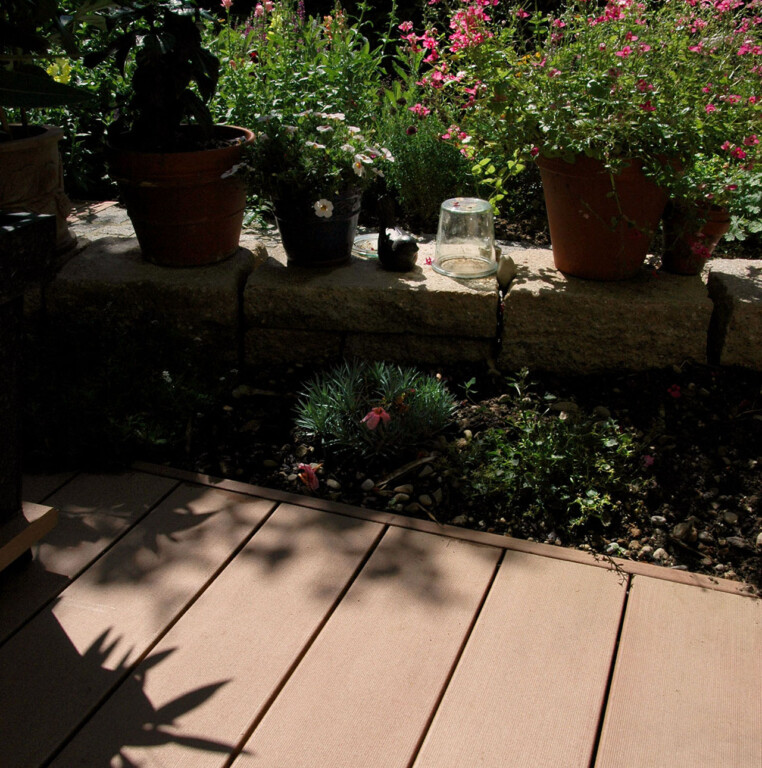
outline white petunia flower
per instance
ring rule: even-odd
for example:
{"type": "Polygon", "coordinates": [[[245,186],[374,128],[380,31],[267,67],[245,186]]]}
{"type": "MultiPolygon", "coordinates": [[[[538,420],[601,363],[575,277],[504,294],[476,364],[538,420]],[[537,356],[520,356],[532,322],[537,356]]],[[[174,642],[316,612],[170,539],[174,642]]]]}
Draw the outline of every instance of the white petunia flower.
{"type": "Polygon", "coordinates": [[[342,145],[341,145],[340,149],[345,152],[352,153],[354,153],[355,149],[355,147],[350,144],[346,143],[342,145]]]}
{"type": "Polygon", "coordinates": [[[305,144],[306,147],[316,149],[326,149],[325,145],[323,145],[313,141],[306,141],[305,144]]]}
{"type": "Polygon", "coordinates": [[[329,125],[321,125],[316,127],[316,130],[321,133],[329,132],[329,131],[333,130],[333,127],[329,125]]]}
{"type": "Polygon", "coordinates": [[[332,202],[326,199],[319,199],[313,206],[317,216],[323,218],[330,218],[332,215],[334,206],[332,202]]]}
{"type": "Polygon", "coordinates": [[[363,164],[360,160],[356,160],[353,164],[353,170],[357,176],[361,177],[365,174],[365,169],[363,164]]]}
{"type": "Polygon", "coordinates": [[[354,134],[358,134],[362,131],[359,127],[353,126],[348,126],[347,130],[351,133],[354,134]]]}
{"type": "Polygon", "coordinates": [[[355,161],[360,162],[364,164],[373,164],[373,158],[366,154],[360,153],[355,155],[355,161]]]}

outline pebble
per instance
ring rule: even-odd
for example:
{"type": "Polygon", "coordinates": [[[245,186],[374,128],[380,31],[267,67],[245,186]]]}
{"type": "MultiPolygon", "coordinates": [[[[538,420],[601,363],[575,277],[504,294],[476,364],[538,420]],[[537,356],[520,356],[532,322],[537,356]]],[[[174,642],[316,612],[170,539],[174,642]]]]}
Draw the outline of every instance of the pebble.
{"type": "Polygon", "coordinates": [[[699,541],[704,542],[712,542],[713,538],[712,534],[708,531],[704,530],[699,533],[698,536],[699,541]]]}
{"type": "Polygon", "coordinates": [[[651,556],[654,550],[653,546],[648,545],[644,545],[640,551],[640,556],[642,558],[651,556]]]}
{"type": "Polygon", "coordinates": [[[726,570],[726,566],[724,564],[718,563],[718,564],[714,566],[714,571],[717,573],[722,573],[726,570]]]}
{"type": "Polygon", "coordinates": [[[596,418],[603,419],[608,419],[611,417],[611,413],[609,409],[604,406],[597,406],[593,409],[592,413],[596,418]]]}
{"type": "Polygon", "coordinates": [[[274,468],[278,466],[279,466],[279,462],[276,461],[271,459],[267,459],[263,461],[263,466],[269,468],[274,468]]]}
{"type": "Polygon", "coordinates": [[[667,521],[665,517],[660,515],[654,515],[650,517],[652,524],[657,525],[664,525],[667,521]]]}
{"type": "Polygon", "coordinates": [[[560,401],[553,403],[550,407],[551,412],[563,412],[573,414],[578,413],[580,409],[578,405],[571,401],[560,401]]]}
{"type": "Polygon", "coordinates": [[[368,492],[372,490],[375,486],[375,482],[371,478],[367,478],[362,482],[361,487],[362,491],[368,492]]]}
{"type": "Polygon", "coordinates": [[[425,465],[421,470],[418,476],[420,478],[424,478],[434,474],[434,468],[429,465],[425,465]]]}
{"type": "Polygon", "coordinates": [[[725,510],[722,515],[724,522],[730,525],[735,525],[738,521],[738,515],[734,512],[725,510]]]}
{"type": "Polygon", "coordinates": [[[432,492],[432,497],[434,501],[437,505],[441,504],[443,497],[443,493],[441,488],[437,488],[432,492]]]}
{"type": "Polygon", "coordinates": [[[653,559],[657,561],[662,562],[668,560],[669,556],[666,550],[660,547],[653,552],[653,559]]]}
{"type": "Polygon", "coordinates": [[[326,486],[332,490],[337,491],[341,489],[341,484],[336,480],[332,478],[326,479],[326,486]]]}
{"type": "Polygon", "coordinates": [[[724,577],[729,580],[733,580],[737,579],[737,575],[734,571],[730,570],[726,572],[724,577]]]}
{"type": "Polygon", "coordinates": [[[758,548],[762,548],[762,532],[761,532],[757,535],[756,540],[756,545],[758,548]]]}
{"type": "Polygon", "coordinates": [[[469,443],[473,438],[473,434],[471,430],[466,428],[463,432],[464,439],[465,438],[469,443]]]}
{"type": "Polygon", "coordinates": [[[390,503],[394,506],[400,505],[409,501],[410,499],[410,495],[405,493],[398,493],[392,498],[390,503]]]}
{"type": "Polygon", "coordinates": [[[427,494],[423,494],[418,497],[418,501],[421,505],[425,507],[429,507],[433,505],[433,500],[431,496],[427,494]]]}
{"type": "Polygon", "coordinates": [[[614,555],[618,553],[620,549],[619,543],[612,542],[607,545],[605,550],[606,554],[610,555],[614,555]]]}
{"type": "Polygon", "coordinates": [[[733,536],[731,536],[726,539],[727,543],[734,547],[741,549],[745,549],[749,548],[748,542],[744,538],[733,536]]]}
{"type": "Polygon", "coordinates": [[[636,551],[640,549],[640,541],[636,539],[634,539],[630,541],[628,546],[631,551],[636,551]]]}
{"type": "Polygon", "coordinates": [[[672,534],[675,538],[681,541],[695,541],[697,537],[696,531],[692,523],[685,521],[674,526],[672,534]]]}
{"type": "Polygon", "coordinates": [[[468,520],[468,516],[461,514],[452,519],[450,523],[454,525],[464,525],[468,520]]]}
{"type": "Polygon", "coordinates": [[[404,484],[394,488],[393,491],[396,493],[405,494],[409,496],[413,493],[414,489],[413,485],[409,484],[404,484]]]}
{"type": "Polygon", "coordinates": [[[293,482],[297,480],[299,476],[295,473],[290,473],[292,474],[287,475],[286,479],[291,482],[293,482]]]}

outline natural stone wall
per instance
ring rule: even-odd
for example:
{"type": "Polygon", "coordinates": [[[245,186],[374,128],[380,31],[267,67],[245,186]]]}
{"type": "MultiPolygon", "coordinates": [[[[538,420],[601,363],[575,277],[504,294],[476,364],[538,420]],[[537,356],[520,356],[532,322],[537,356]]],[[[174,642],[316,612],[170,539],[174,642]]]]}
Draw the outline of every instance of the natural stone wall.
{"type": "Polygon", "coordinates": [[[608,370],[640,370],[678,364],[686,360],[706,361],[707,330],[712,312],[712,304],[701,278],[672,275],[644,268],[636,278],[619,282],[594,282],[566,276],[555,269],[551,251],[547,249],[513,249],[503,250],[516,261],[517,273],[505,298],[501,350],[497,367],[504,369],[532,368],[562,373],[582,374],[608,370]]]}

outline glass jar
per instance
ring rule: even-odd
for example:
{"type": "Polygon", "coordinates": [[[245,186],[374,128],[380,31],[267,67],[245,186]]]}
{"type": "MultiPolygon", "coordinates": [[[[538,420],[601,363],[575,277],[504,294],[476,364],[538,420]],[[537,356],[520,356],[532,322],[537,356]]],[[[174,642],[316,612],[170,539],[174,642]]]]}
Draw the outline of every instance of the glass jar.
{"type": "Polygon", "coordinates": [[[491,204],[485,200],[464,197],[446,200],[441,206],[435,253],[432,265],[436,272],[455,278],[481,278],[495,273],[497,268],[494,240],[494,224],[491,204]]]}

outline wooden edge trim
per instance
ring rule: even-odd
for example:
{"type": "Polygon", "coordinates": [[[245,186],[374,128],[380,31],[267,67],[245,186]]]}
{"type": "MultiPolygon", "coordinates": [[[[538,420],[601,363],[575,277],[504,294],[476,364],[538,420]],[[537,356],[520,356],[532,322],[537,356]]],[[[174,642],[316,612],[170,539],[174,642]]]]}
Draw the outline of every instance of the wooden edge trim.
{"type": "Polygon", "coordinates": [[[0,571],[4,570],[27,551],[38,541],[54,528],[58,521],[58,510],[52,507],[23,501],[22,518],[5,524],[0,530],[0,571]]]}
{"type": "Polygon", "coordinates": [[[423,532],[437,534],[474,543],[586,565],[601,567],[635,576],[643,576],[748,597],[755,597],[752,587],[744,583],[656,565],[607,556],[594,555],[580,550],[572,549],[444,524],[412,518],[392,513],[369,510],[346,504],[263,487],[151,463],[137,462],[131,466],[135,470],[222,489],[316,510],[335,513],[360,519],[423,532]]]}

